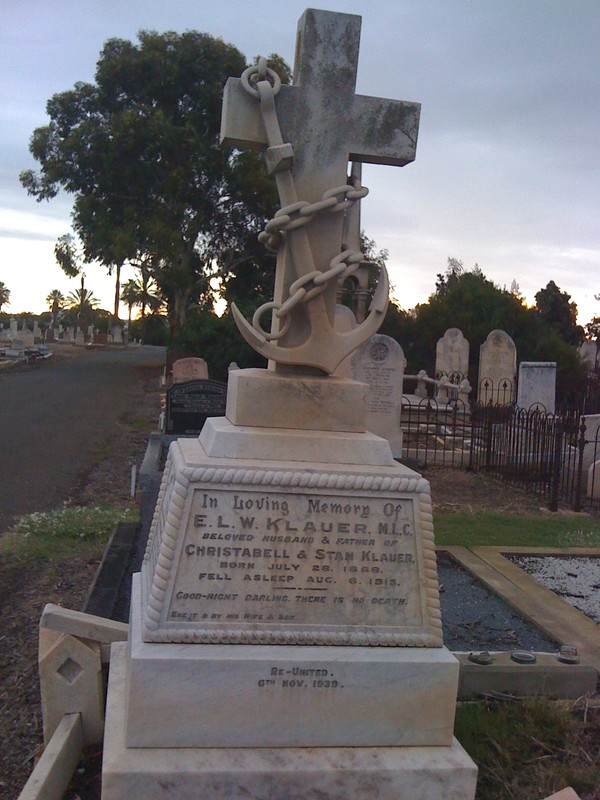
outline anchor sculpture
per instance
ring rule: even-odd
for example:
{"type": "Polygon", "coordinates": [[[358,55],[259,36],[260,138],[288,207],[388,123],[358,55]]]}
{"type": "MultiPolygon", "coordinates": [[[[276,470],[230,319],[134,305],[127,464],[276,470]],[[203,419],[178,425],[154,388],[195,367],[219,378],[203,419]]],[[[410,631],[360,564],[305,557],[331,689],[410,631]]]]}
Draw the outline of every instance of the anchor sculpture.
{"type": "Polygon", "coordinates": [[[307,367],[331,374],[341,361],[379,329],[388,303],[389,283],[383,268],[369,314],[362,324],[345,334],[334,329],[337,283],[353,273],[365,256],[343,243],[344,216],[349,207],[367,194],[367,190],[348,176],[348,161],[402,166],[415,159],[420,104],[355,95],[361,17],[308,9],[299,21],[293,86],[286,86],[262,58],[239,78],[228,78],[224,93],[221,141],[236,147],[264,148],[267,169],[275,178],[282,206],[258,238],[278,253],[274,300],[258,308],[250,325],[234,305],[232,311],[241,334],[253,348],[271,360],[276,370],[287,371],[307,367]],[[260,319],[267,310],[273,313],[271,331],[264,330],[260,319]]]}

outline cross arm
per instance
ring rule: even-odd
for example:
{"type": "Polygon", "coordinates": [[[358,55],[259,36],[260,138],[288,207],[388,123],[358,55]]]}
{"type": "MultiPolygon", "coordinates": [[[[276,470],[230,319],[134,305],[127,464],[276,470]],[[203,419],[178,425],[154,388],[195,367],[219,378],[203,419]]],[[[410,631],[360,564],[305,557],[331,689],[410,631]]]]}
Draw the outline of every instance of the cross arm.
{"type": "Polygon", "coordinates": [[[421,104],[360,95],[354,97],[353,112],[348,116],[351,121],[348,140],[350,160],[365,163],[402,166],[415,160],[421,104]]]}

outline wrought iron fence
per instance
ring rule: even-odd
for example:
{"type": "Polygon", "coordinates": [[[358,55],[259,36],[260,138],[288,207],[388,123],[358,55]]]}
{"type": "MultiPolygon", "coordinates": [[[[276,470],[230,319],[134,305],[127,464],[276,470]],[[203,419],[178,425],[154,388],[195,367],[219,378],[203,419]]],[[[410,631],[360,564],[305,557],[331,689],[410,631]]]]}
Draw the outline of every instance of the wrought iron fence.
{"type": "Polygon", "coordinates": [[[513,405],[474,403],[470,405],[457,400],[441,404],[430,398],[424,398],[418,402],[409,402],[407,397],[402,412],[403,450],[404,456],[423,464],[432,464],[486,471],[509,484],[535,494],[554,511],[561,501],[578,511],[585,505],[600,504],[600,425],[589,426],[577,411],[549,414],[543,408],[519,409],[513,405]]]}

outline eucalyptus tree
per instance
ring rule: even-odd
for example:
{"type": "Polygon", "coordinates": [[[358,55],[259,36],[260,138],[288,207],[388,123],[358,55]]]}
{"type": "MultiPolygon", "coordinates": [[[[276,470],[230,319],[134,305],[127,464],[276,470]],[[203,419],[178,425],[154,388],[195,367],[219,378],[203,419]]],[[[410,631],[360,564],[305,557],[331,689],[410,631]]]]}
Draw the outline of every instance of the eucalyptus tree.
{"type": "Polygon", "coordinates": [[[38,201],[52,199],[62,189],[73,195],[73,225],[83,244],[86,260],[96,260],[118,273],[124,261],[142,261],[151,267],[152,275],[167,303],[171,329],[175,337],[185,322],[188,309],[199,302],[211,306],[210,277],[216,270],[228,279],[239,266],[254,267],[259,263],[263,252],[255,249],[253,239],[274,206],[274,192],[256,154],[224,151],[219,145],[222,88],[229,75],[240,75],[246,66],[245,57],[234,47],[207,34],[191,31],[182,34],[145,31],[138,34],[139,44],[118,38],[107,41],[99,57],[94,83],[77,82],[72,89],[55,95],[46,104],[50,122],[34,131],[29,147],[40,169],[21,172],[21,183],[38,201]]]}

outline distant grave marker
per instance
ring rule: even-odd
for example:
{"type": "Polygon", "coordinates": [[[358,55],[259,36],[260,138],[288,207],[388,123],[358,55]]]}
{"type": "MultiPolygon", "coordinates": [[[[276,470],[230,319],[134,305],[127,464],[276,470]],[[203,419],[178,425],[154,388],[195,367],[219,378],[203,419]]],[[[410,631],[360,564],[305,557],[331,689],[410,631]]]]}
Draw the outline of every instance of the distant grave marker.
{"type": "Polygon", "coordinates": [[[167,434],[198,435],[202,428],[207,418],[225,416],[227,384],[212,380],[195,380],[176,384],[166,391],[166,417],[165,430],[167,434]]]}

